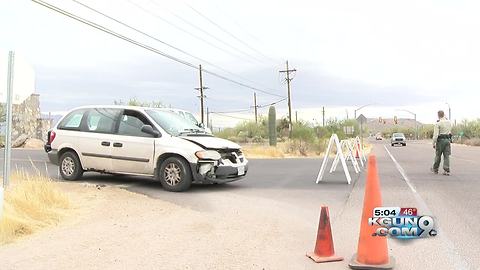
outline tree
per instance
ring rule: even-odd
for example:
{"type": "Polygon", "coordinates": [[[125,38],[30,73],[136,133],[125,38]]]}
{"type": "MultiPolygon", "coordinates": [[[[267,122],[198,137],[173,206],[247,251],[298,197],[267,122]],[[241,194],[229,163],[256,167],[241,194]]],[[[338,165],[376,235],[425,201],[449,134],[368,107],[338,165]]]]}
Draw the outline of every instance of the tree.
{"type": "Polygon", "coordinates": [[[114,100],[114,104],[117,105],[123,105],[134,106],[147,107],[160,108],[167,107],[160,101],[149,101],[151,102],[145,101],[141,101],[139,100],[135,97],[131,98],[126,103],[121,100],[114,100]]]}

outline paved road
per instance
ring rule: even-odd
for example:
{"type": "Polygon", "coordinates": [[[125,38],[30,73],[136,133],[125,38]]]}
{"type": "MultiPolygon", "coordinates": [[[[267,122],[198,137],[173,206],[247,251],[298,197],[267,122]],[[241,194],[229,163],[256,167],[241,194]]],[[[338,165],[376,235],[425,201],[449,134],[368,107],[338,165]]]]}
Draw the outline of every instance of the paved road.
{"type": "MultiPolygon", "coordinates": [[[[421,214],[430,214],[436,217],[440,229],[438,237],[405,242],[393,240],[389,240],[390,253],[397,258],[397,269],[480,269],[480,230],[477,225],[480,221],[480,216],[477,209],[480,205],[480,188],[479,184],[480,164],[480,148],[461,146],[454,146],[451,163],[452,169],[452,176],[434,175],[428,172],[433,159],[433,150],[430,144],[423,142],[410,142],[407,147],[392,147],[384,142],[374,142],[373,152],[377,157],[382,189],[383,204],[387,206],[418,207],[421,214]]],[[[306,224],[311,228],[312,235],[300,236],[306,239],[306,249],[313,245],[318,218],[318,208],[322,203],[330,206],[336,249],[337,253],[345,256],[347,261],[325,265],[318,265],[305,261],[305,269],[345,269],[348,260],[356,249],[364,188],[364,174],[353,174],[353,181],[351,185],[347,185],[340,170],[332,175],[326,175],[326,181],[318,185],[313,183],[322,160],[316,159],[275,159],[271,160],[251,160],[249,174],[244,180],[224,185],[196,185],[187,193],[171,193],[163,191],[158,183],[147,178],[131,177],[117,177],[92,173],[87,173],[82,181],[114,185],[155,198],[160,198],[201,211],[208,211],[215,207],[215,201],[211,195],[217,192],[238,194],[255,198],[269,199],[284,206],[299,223],[306,224]]],[[[45,154],[41,151],[29,150],[15,150],[13,154],[13,167],[32,171],[32,162],[40,173],[48,173],[52,178],[57,178],[57,167],[47,163],[45,154]]],[[[299,252],[299,260],[306,260],[302,256],[303,250],[299,252]]]]}

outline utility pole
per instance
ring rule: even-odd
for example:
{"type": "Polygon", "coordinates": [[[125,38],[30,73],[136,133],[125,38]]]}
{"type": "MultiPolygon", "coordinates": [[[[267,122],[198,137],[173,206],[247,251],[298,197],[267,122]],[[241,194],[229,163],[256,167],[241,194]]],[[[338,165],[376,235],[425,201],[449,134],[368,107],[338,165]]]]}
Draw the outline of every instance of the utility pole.
{"type": "Polygon", "coordinates": [[[291,91],[290,82],[293,78],[290,77],[290,73],[292,72],[296,72],[296,69],[289,69],[288,59],[286,62],[286,70],[282,70],[278,72],[282,73],[286,73],[286,77],[288,93],[288,105],[289,127],[290,135],[291,135],[293,127],[292,124],[292,112],[291,95],[291,91]]]}
{"type": "Polygon", "coordinates": [[[202,70],[202,66],[200,64],[199,67],[199,84],[200,84],[198,88],[195,88],[196,91],[197,89],[200,93],[200,95],[198,96],[200,99],[200,113],[201,123],[204,124],[204,100],[205,96],[204,94],[204,90],[208,89],[208,87],[204,87],[203,84],[202,70]]]}
{"type": "Polygon", "coordinates": [[[325,125],[325,108],[326,107],[322,106],[322,127],[326,126],[325,125]]]}
{"type": "Polygon", "coordinates": [[[207,121],[206,127],[208,128],[210,123],[209,110],[208,106],[206,109],[206,115],[207,113],[206,119],[206,123],[207,121]]]}
{"type": "Polygon", "coordinates": [[[256,97],[256,92],[254,92],[254,109],[255,117],[255,121],[258,125],[258,118],[257,109],[258,109],[256,97]]]}
{"type": "Polygon", "coordinates": [[[295,122],[298,123],[298,111],[295,111],[295,122]]]}

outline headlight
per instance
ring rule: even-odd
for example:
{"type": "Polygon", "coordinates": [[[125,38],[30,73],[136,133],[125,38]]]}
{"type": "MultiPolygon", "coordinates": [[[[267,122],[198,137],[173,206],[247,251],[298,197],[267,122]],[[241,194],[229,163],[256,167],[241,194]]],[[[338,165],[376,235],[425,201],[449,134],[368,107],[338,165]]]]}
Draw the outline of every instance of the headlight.
{"type": "Polygon", "coordinates": [[[202,159],[213,160],[217,160],[221,159],[221,155],[216,151],[210,150],[203,150],[201,151],[197,151],[195,154],[197,158],[202,159]]]}

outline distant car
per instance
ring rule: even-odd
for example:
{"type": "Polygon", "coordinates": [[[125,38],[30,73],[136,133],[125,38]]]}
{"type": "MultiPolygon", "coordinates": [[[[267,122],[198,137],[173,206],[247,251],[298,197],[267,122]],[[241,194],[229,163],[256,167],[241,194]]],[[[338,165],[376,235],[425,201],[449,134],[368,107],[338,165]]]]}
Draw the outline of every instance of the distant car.
{"type": "Polygon", "coordinates": [[[204,126],[203,123],[200,123],[191,112],[184,110],[172,108],[160,108],[159,110],[167,111],[172,112],[179,115],[183,118],[197,126],[201,128],[207,133],[212,134],[211,130],[207,127],[204,126]]]}
{"type": "Polygon", "coordinates": [[[405,146],[406,146],[406,138],[404,134],[402,133],[393,133],[391,139],[391,145],[393,146],[397,144],[399,144],[405,146]]]}
{"type": "Polygon", "coordinates": [[[383,140],[383,139],[380,133],[378,133],[375,135],[375,139],[378,140],[383,140]]]}

